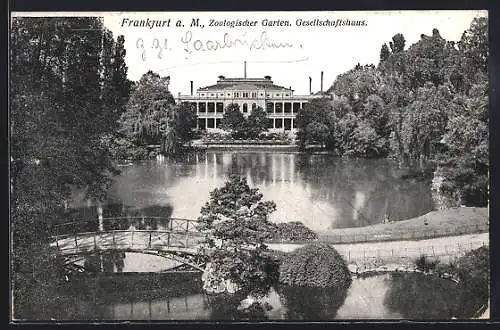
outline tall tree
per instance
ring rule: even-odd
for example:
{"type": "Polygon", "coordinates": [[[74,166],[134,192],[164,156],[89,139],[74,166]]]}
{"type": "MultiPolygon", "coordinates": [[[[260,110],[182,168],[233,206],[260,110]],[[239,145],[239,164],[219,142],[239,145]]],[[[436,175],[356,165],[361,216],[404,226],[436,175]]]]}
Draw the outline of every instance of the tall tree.
{"type": "Polygon", "coordinates": [[[488,33],[488,19],[485,17],[477,17],[479,18],[474,18],[468,30],[464,32],[458,44],[460,50],[469,61],[472,70],[479,70],[486,75],[488,71],[488,56],[489,52],[488,33]]]}
{"type": "Polygon", "coordinates": [[[221,123],[222,128],[230,132],[234,138],[241,138],[245,136],[246,126],[246,120],[239,108],[239,104],[233,103],[227,106],[224,113],[221,123]]]}
{"type": "Polygon", "coordinates": [[[388,43],[390,44],[391,51],[394,53],[397,53],[403,51],[405,46],[405,39],[403,35],[404,34],[398,33],[392,37],[392,42],[388,43]]]}
{"type": "Polygon", "coordinates": [[[130,139],[139,145],[156,144],[160,144],[166,133],[168,120],[168,116],[172,116],[173,112],[168,110],[176,103],[168,88],[168,77],[162,77],[152,71],[147,71],[141,78],[130,95],[125,111],[120,119],[120,123],[121,131],[130,139]]]}
{"type": "Polygon", "coordinates": [[[381,48],[380,53],[380,62],[384,62],[390,55],[390,51],[386,43],[384,43],[381,48]]]}
{"type": "Polygon", "coordinates": [[[335,137],[334,133],[335,119],[335,115],[330,100],[326,98],[312,100],[299,110],[296,117],[297,129],[297,141],[300,148],[304,149],[306,145],[317,143],[322,145],[329,150],[333,150],[335,146],[335,137]]]}
{"type": "MultiPolygon", "coordinates": [[[[38,282],[50,277],[51,262],[45,258],[50,227],[70,197],[71,188],[77,187],[85,191],[89,198],[103,199],[112,175],[117,173],[111,162],[109,151],[102,141],[103,136],[113,131],[112,123],[115,109],[120,106],[111,102],[116,85],[126,83],[121,79],[111,80],[112,58],[114,43],[111,33],[103,26],[101,19],[85,17],[72,18],[25,17],[13,19],[10,40],[11,57],[10,68],[10,98],[11,222],[13,234],[13,261],[15,301],[18,307],[29,305],[36,307],[38,298],[28,299],[25,293],[32,293],[39,288],[38,282]]],[[[14,308],[18,311],[24,308],[14,308]]]]}
{"type": "Polygon", "coordinates": [[[202,229],[206,234],[206,246],[210,248],[208,252],[214,273],[210,277],[219,281],[229,279],[236,283],[246,293],[258,295],[265,295],[278,276],[277,266],[267,252],[267,246],[264,241],[273,237],[276,226],[268,220],[268,215],[276,210],[275,202],[262,200],[263,196],[257,188],[250,188],[245,179],[234,175],[222,187],[214,189],[210,194],[210,200],[202,207],[199,219],[202,229]]]}
{"type": "Polygon", "coordinates": [[[267,129],[268,120],[266,112],[260,107],[256,107],[251,113],[248,117],[246,121],[247,132],[247,136],[251,138],[258,138],[260,134],[266,131],[267,129]]]}

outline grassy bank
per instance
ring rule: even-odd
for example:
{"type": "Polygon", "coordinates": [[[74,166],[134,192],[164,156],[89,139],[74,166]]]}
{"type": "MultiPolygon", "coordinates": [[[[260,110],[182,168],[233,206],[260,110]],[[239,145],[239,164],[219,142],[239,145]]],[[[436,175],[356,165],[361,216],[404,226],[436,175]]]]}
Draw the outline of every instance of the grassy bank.
{"type": "Polygon", "coordinates": [[[351,228],[341,228],[318,232],[319,236],[319,240],[331,243],[350,243],[403,240],[416,240],[447,236],[487,232],[489,227],[489,208],[464,207],[442,210],[433,211],[421,216],[407,220],[397,221],[390,223],[351,228]]]}

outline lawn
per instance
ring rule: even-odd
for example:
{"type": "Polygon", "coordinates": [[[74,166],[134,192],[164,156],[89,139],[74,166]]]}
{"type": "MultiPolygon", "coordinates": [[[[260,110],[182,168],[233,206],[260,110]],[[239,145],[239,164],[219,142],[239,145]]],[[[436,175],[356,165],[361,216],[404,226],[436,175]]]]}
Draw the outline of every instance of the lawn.
{"type": "Polygon", "coordinates": [[[374,225],[362,227],[334,229],[326,231],[318,232],[320,240],[335,243],[351,243],[367,241],[385,241],[407,239],[414,240],[438,237],[483,232],[489,231],[489,208],[463,207],[441,210],[433,211],[419,217],[407,220],[397,221],[391,223],[374,225]]]}

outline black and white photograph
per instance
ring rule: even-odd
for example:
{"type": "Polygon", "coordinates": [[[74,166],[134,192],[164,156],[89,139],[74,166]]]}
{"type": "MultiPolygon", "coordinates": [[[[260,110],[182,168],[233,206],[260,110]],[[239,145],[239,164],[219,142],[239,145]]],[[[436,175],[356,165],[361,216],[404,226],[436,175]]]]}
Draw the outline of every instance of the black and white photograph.
{"type": "Polygon", "coordinates": [[[9,28],[9,105],[8,112],[10,207],[10,322],[79,322],[83,323],[177,321],[281,322],[410,320],[427,322],[490,319],[490,242],[489,57],[488,10],[388,10],[384,11],[215,11],[11,12],[9,28]]]}

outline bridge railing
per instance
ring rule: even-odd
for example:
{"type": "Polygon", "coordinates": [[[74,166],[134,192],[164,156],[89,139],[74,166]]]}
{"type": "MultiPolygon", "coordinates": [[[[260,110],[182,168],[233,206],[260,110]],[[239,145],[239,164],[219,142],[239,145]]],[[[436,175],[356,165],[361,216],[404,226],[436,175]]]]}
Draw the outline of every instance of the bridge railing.
{"type": "Polygon", "coordinates": [[[145,249],[165,250],[180,249],[187,249],[192,248],[203,239],[203,235],[199,231],[179,230],[113,230],[109,231],[85,232],[73,234],[66,234],[59,236],[53,236],[53,243],[50,244],[60,252],[77,252],[101,250],[124,249],[138,250],[145,249]]]}
{"type": "MultiPolygon", "coordinates": [[[[136,217],[125,216],[123,217],[103,217],[101,223],[104,231],[117,230],[167,230],[171,231],[175,230],[184,231],[199,231],[198,220],[166,217],[148,217],[144,216],[136,217]],[[132,224],[135,228],[131,228],[132,224]]],[[[50,230],[50,236],[62,236],[66,234],[74,235],[81,232],[90,232],[99,231],[99,219],[93,219],[90,221],[77,221],[55,224],[50,230]]]]}

